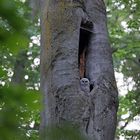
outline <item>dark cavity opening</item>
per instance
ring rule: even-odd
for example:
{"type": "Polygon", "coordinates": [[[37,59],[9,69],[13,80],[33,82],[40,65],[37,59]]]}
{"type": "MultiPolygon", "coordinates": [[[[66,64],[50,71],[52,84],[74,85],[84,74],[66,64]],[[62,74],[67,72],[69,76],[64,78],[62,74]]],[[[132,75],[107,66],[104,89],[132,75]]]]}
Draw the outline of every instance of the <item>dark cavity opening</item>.
{"type": "Polygon", "coordinates": [[[86,22],[83,23],[82,21],[80,29],[79,45],[79,51],[78,58],[79,68],[80,78],[82,78],[86,77],[86,60],[87,50],[90,43],[90,39],[92,34],[92,30],[93,26],[92,22],[91,22],[87,21],[89,22],[84,23],[86,22]]]}

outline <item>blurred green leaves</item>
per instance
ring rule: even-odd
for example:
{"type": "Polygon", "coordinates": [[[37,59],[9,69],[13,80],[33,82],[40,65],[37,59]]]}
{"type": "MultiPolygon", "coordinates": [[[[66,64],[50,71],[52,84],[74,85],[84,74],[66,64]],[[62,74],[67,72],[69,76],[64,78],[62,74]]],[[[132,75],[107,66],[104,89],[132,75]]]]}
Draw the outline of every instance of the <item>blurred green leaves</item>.
{"type": "Polygon", "coordinates": [[[19,50],[28,46],[28,41],[29,41],[27,37],[26,29],[27,27],[27,23],[24,19],[18,12],[18,6],[19,2],[17,2],[9,0],[1,0],[0,3],[0,45],[6,48],[8,47],[12,53],[16,54],[19,50]]]}
{"type": "Polygon", "coordinates": [[[5,84],[1,84],[0,91],[0,140],[19,140],[38,139],[39,119],[40,121],[39,115],[40,117],[39,111],[40,113],[40,93],[34,90],[27,90],[27,87],[22,87],[20,84],[22,83],[16,83],[20,85],[18,86],[14,85],[10,83],[11,79],[12,78],[8,76],[9,71],[13,72],[13,69],[15,64],[16,58],[15,56],[18,56],[19,51],[20,52],[29,46],[29,37],[28,33],[29,23],[24,14],[28,13],[28,6],[19,0],[0,0],[0,62],[1,66],[0,71],[0,82],[5,84]],[[35,124],[31,126],[32,123],[35,124]]]}
{"type": "Polygon", "coordinates": [[[23,18],[21,17],[20,16],[17,12],[18,12],[17,10],[17,6],[15,1],[5,0],[1,0],[0,3],[0,15],[3,19],[7,19],[8,22],[11,27],[12,27],[17,31],[21,32],[25,27],[25,22],[23,18]]]}
{"type": "MultiPolygon", "coordinates": [[[[30,90],[26,90],[26,89],[20,86],[16,86],[12,85],[9,87],[1,87],[0,90],[0,128],[1,132],[0,137],[1,140],[14,140],[14,138],[18,136],[18,138],[21,132],[21,134],[23,133],[21,128],[23,124],[24,125],[29,127],[29,124],[27,126],[26,121],[22,122],[21,120],[26,120],[27,117],[27,122],[29,123],[29,121],[28,119],[31,119],[31,112],[35,111],[39,112],[40,108],[40,102],[39,104],[40,98],[39,93],[35,91],[30,90]]],[[[24,136],[24,139],[26,136],[26,132],[25,135],[22,135],[22,137],[20,136],[21,139],[24,136]]]]}

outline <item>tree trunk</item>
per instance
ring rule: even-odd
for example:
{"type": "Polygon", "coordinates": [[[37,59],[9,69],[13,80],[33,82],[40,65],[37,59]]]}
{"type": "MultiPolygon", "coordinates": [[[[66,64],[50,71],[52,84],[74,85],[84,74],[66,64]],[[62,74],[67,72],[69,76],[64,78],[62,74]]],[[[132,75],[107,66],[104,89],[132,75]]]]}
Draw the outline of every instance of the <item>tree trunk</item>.
{"type": "Polygon", "coordinates": [[[27,51],[23,50],[20,52],[19,52],[18,56],[17,56],[14,68],[14,74],[12,78],[12,81],[10,81],[14,84],[19,85],[24,85],[25,83],[25,78],[24,80],[25,72],[25,66],[27,62],[26,60],[27,58],[27,51]]]}
{"type": "Polygon", "coordinates": [[[36,15],[38,14],[39,8],[39,0],[31,0],[27,1],[29,6],[31,9],[30,18],[33,20],[35,20],[37,16],[36,15]]]}
{"type": "Polygon", "coordinates": [[[74,125],[78,125],[82,132],[87,136],[89,140],[113,140],[115,132],[116,125],[117,107],[117,90],[115,81],[112,61],[111,50],[109,45],[108,34],[106,24],[106,15],[105,6],[102,0],[98,0],[76,1],[76,2],[71,0],[67,1],[63,0],[59,1],[55,0],[41,0],[41,32],[41,42],[42,46],[41,51],[41,88],[43,95],[43,109],[41,117],[41,125],[40,127],[42,132],[44,131],[46,126],[54,124],[61,124],[66,121],[66,122],[70,122],[74,125]],[[93,88],[87,97],[80,88],[80,77],[88,77],[93,88]],[[85,53],[86,48],[86,54],[84,54],[85,70],[84,76],[80,76],[81,67],[79,61],[79,55],[83,55],[80,53],[85,53]],[[83,43],[83,39],[85,40],[83,43]]]}

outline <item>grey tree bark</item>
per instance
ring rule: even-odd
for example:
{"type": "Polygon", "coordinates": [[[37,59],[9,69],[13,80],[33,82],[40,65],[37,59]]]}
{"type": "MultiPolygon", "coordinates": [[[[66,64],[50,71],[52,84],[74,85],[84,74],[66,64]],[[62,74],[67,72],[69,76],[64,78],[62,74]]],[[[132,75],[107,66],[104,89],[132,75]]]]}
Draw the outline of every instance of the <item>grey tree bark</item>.
{"type": "MultiPolygon", "coordinates": [[[[66,121],[71,122],[74,126],[78,125],[82,132],[86,135],[89,140],[113,140],[115,135],[118,101],[117,96],[118,96],[116,84],[115,80],[114,75],[111,50],[109,43],[106,21],[106,11],[105,6],[103,0],[80,0],[76,1],[72,0],[59,0],[61,1],[53,0],[40,0],[41,8],[41,88],[43,95],[43,110],[41,116],[41,120],[40,131],[44,132],[46,126],[54,124],[61,124],[66,121]],[[87,77],[94,86],[88,96],[84,95],[80,87],[80,77],[78,64],[80,35],[80,29],[82,23],[88,26],[88,23],[92,23],[94,27],[90,28],[90,32],[92,33],[87,46],[86,61],[86,72],[85,77],[87,77]]],[[[89,30],[87,26],[86,30],[89,30]]]]}

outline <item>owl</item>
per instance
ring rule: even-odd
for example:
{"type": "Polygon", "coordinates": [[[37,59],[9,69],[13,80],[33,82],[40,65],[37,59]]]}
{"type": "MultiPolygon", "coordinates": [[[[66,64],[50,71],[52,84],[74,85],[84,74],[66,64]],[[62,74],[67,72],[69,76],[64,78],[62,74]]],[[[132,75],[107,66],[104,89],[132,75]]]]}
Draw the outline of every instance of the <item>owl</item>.
{"type": "Polygon", "coordinates": [[[90,92],[90,83],[88,79],[86,78],[82,78],[80,81],[81,90],[86,94],[89,94],[90,92]]]}

